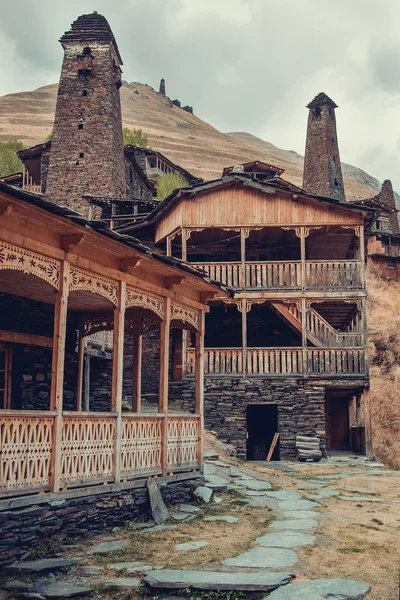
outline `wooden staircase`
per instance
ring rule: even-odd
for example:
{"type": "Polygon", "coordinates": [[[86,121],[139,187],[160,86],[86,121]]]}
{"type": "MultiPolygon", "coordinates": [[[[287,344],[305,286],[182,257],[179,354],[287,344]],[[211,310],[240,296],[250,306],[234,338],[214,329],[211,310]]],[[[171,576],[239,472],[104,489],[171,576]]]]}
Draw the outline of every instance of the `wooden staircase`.
{"type": "MultiPolygon", "coordinates": [[[[308,340],[316,347],[326,347],[330,348],[339,347],[353,347],[362,346],[363,340],[362,333],[353,331],[347,332],[339,332],[333,327],[314,309],[310,307],[307,312],[306,317],[306,335],[308,340]]],[[[275,312],[284,318],[285,321],[294,329],[301,334],[302,332],[302,314],[296,303],[288,303],[272,302],[271,305],[275,312]]]]}

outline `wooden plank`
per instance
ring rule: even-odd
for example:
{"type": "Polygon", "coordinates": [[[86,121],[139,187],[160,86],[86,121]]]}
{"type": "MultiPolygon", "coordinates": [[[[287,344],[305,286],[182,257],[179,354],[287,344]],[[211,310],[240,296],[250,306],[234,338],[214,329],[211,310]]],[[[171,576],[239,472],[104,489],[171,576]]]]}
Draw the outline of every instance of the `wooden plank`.
{"type": "Polygon", "coordinates": [[[0,330],[0,341],[4,342],[41,346],[39,347],[53,348],[53,338],[49,336],[45,336],[33,334],[26,334],[12,331],[8,331],[0,330]]]}
{"type": "Polygon", "coordinates": [[[266,461],[270,461],[272,457],[274,451],[280,435],[277,431],[274,435],[269,451],[267,456],[266,461]]]}
{"type": "Polygon", "coordinates": [[[50,397],[50,411],[56,411],[53,433],[53,439],[51,457],[50,475],[51,479],[50,483],[52,492],[57,492],[60,486],[61,464],[61,442],[63,418],[62,416],[65,355],[66,326],[70,273],[70,264],[66,261],[62,261],[60,271],[60,283],[59,290],[56,294],[55,301],[54,326],[52,361],[52,371],[50,397]]]}
{"type": "Polygon", "coordinates": [[[118,306],[114,310],[113,347],[112,370],[112,380],[111,407],[112,411],[117,413],[114,444],[113,463],[113,475],[115,484],[120,482],[121,455],[122,410],[122,393],[123,371],[124,337],[126,282],[120,282],[118,293],[118,306]]]}

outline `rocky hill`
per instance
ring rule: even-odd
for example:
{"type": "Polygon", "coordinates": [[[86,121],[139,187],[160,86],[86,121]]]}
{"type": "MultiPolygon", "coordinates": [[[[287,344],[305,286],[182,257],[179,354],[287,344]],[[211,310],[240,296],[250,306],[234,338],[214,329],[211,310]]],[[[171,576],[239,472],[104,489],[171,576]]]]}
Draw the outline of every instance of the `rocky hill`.
{"type": "MultiPolygon", "coordinates": [[[[121,90],[123,120],[124,126],[131,128],[141,128],[148,136],[151,147],[161,152],[196,175],[205,179],[211,179],[219,176],[224,166],[239,164],[252,159],[258,159],[286,168],[284,178],[301,186],[302,176],[303,157],[296,152],[281,149],[265,141],[247,133],[222,133],[201,119],[173,105],[168,98],[160,96],[154,89],[147,85],[125,82],[121,90]]],[[[57,91],[57,84],[39,88],[35,91],[12,94],[0,97],[0,140],[4,141],[12,137],[19,139],[27,146],[42,142],[51,131],[54,117],[57,91]]],[[[364,198],[374,195],[380,187],[379,182],[360,169],[344,164],[343,168],[347,198],[352,199],[364,198]]]]}

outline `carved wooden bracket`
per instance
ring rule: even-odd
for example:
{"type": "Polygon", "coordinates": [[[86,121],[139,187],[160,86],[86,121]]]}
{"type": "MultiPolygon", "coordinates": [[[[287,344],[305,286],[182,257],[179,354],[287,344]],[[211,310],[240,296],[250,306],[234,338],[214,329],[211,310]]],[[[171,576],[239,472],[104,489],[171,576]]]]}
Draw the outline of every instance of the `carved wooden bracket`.
{"type": "Polygon", "coordinates": [[[201,292],[200,295],[200,301],[203,303],[207,303],[207,301],[212,300],[216,296],[218,292],[201,292]]]}
{"type": "Polygon", "coordinates": [[[170,290],[173,290],[185,280],[185,276],[169,276],[171,277],[166,277],[164,280],[165,284],[165,287],[170,290]]]}
{"type": "Polygon", "coordinates": [[[353,229],[356,236],[359,237],[360,237],[361,231],[361,227],[360,225],[348,226],[342,225],[340,226],[344,229],[353,229]]]}
{"type": "Polygon", "coordinates": [[[77,234],[65,235],[61,236],[61,245],[62,249],[66,252],[71,252],[84,241],[85,237],[84,234],[81,233],[77,234]]]}
{"type": "Polygon", "coordinates": [[[120,269],[124,272],[129,274],[130,273],[141,264],[142,260],[140,257],[132,257],[128,258],[124,258],[120,260],[120,269]]]}

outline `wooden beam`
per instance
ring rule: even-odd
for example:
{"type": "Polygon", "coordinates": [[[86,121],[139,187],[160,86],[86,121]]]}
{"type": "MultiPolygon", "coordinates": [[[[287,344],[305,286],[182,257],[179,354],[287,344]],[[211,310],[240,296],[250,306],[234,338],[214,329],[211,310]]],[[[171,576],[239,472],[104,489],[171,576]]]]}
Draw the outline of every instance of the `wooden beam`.
{"type": "Polygon", "coordinates": [[[186,278],[185,276],[169,276],[171,277],[166,277],[164,280],[165,287],[169,290],[173,290],[183,282],[186,278]]]}
{"type": "Polygon", "coordinates": [[[112,370],[111,410],[117,414],[116,421],[116,433],[113,460],[113,468],[114,482],[119,484],[120,480],[121,450],[122,422],[122,394],[123,372],[124,337],[126,287],[125,282],[120,282],[118,293],[118,305],[114,312],[113,345],[112,370]]]}
{"type": "Polygon", "coordinates": [[[13,211],[14,207],[15,206],[11,203],[7,203],[2,206],[0,206],[0,217],[7,216],[13,211]]]}
{"type": "Polygon", "coordinates": [[[85,235],[82,233],[75,233],[77,234],[65,235],[61,235],[61,245],[62,249],[66,252],[71,252],[85,240],[85,235]]]}
{"type": "Polygon", "coordinates": [[[246,300],[242,300],[241,312],[242,316],[242,338],[243,360],[243,377],[245,377],[247,373],[247,319],[246,304],[246,300]]]}
{"type": "Polygon", "coordinates": [[[131,257],[129,258],[125,258],[120,260],[120,268],[122,272],[133,274],[134,270],[141,264],[142,260],[142,258],[138,257],[131,257]]]}
{"type": "Polygon", "coordinates": [[[83,334],[83,330],[84,324],[81,318],[78,336],[78,362],[77,385],[77,397],[76,410],[81,412],[82,408],[83,383],[84,371],[85,345],[85,338],[83,334]]]}
{"type": "Polygon", "coordinates": [[[59,491],[60,486],[61,468],[61,441],[63,420],[62,417],[64,370],[65,360],[65,346],[67,313],[70,273],[70,264],[64,260],[61,264],[60,275],[60,286],[55,298],[54,331],[53,339],[52,370],[50,398],[50,410],[57,413],[54,419],[54,423],[50,470],[51,476],[51,490],[55,492],[59,491]]]}
{"type": "Polygon", "coordinates": [[[210,300],[214,299],[217,296],[218,292],[201,292],[200,295],[200,301],[205,304],[210,300]]]}
{"type": "Polygon", "coordinates": [[[370,395],[370,390],[365,388],[363,395],[364,411],[365,425],[365,432],[366,454],[368,459],[373,459],[373,453],[372,430],[372,420],[371,416],[370,395]]]}
{"type": "Polygon", "coordinates": [[[53,348],[53,338],[49,336],[45,336],[33,334],[26,334],[18,332],[0,330],[0,341],[5,342],[37,346],[49,348],[53,348]]]}
{"type": "Polygon", "coordinates": [[[90,408],[90,355],[86,354],[84,362],[84,410],[89,412],[90,408]]]}

